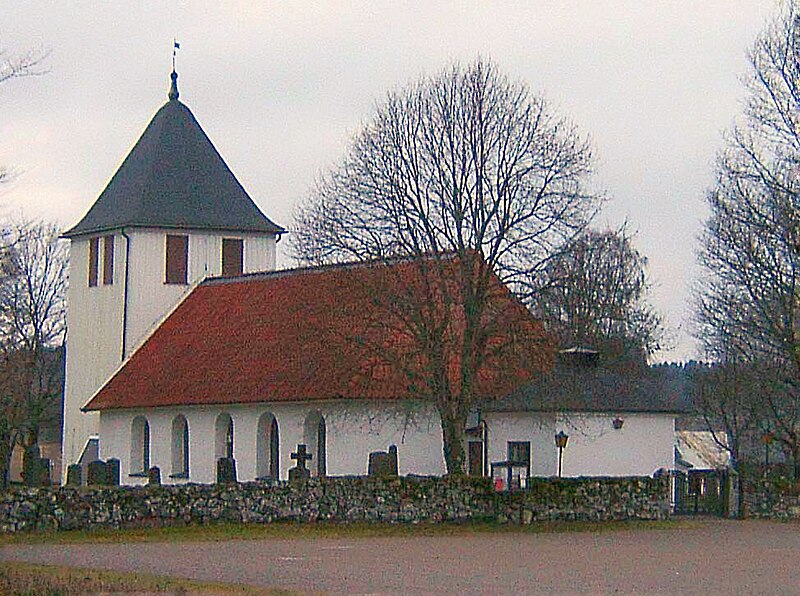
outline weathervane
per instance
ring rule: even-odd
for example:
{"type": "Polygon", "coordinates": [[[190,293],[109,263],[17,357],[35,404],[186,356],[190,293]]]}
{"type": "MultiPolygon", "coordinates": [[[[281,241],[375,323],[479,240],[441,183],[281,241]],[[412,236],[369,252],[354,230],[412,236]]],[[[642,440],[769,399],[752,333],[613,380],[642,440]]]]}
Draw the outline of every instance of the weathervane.
{"type": "Polygon", "coordinates": [[[180,45],[174,37],[173,42],[172,65],[171,82],[170,89],[168,93],[168,97],[170,101],[174,101],[178,100],[179,96],[177,85],[177,80],[178,76],[176,72],[176,54],[178,49],[180,49],[180,45]]]}
{"type": "Polygon", "coordinates": [[[176,70],[176,54],[178,49],[180,49],[180,45],[175,38],[173,38],[173,42],[172,63],[172,69],[174,73],[176,70]]]}

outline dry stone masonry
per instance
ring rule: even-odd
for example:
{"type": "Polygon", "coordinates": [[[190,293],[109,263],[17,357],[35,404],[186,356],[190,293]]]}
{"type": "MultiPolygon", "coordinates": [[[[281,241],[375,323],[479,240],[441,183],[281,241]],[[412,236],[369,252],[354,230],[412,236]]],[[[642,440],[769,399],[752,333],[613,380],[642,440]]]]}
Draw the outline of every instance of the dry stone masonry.
{"type": "Polygon", "coordinates": [[[755,518],[790,520],[800,519],[800,496],[796,486],[790,486],[788,481],[781,483],[766,479],[762,479],[754,482],[750,485],[745,493],[744,506],[746,517],[755,518]]]}
{"type": "Polygon", "coordinates": [[[622,478],[532,479],[529,489],[510,493],[494,491],[489,479],[413,477],[389,478],[338,477],[286,482],[267,481],[236,484],[124,487],[17,488],[0,494],[0,532],[41,531],[203,524],[218,522],[267,523],[278,521],[304,521],[418,523],[485,521],[520,523],[539,521],[574,520],[596,521],[637,519],[658,520],[670,516],[669,482],[667,478],[622,478]]]}

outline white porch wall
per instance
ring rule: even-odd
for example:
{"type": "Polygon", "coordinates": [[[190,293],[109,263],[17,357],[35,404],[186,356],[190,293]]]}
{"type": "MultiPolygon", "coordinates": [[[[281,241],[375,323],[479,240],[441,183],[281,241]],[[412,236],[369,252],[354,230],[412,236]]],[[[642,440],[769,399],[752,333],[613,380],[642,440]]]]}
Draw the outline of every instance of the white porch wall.
{"type": "MultiPolygon", "coordinates": [[[[671,414],[624,413],[617,415],[625,422],[620,430],[613,429],[612,422],[617,414],[559,414],[555,432],[562,430],[570,436],[563,457],[563,476],[624,476],[633,475],[650,476],[659,468],[674,469],[675,416],[671,414]]],[[[554,458],[557,463],[557,450],[551,433],[550,441],[554,458]]]]}
{"type": "MultiPolygon", "coordinates": [[[[216,463],[214,455],[216,417],[223,411],[231,415],[234,425],[234,455],[239,481],[255,480],[256,474],[256,443],[258,420],[263,413],[271,413],[277,418],[279,433],[280,477],[287,480],[289,469],[296,465],[290,456],[303,441],[304,423],[308,414],[315,410],[325,417],[327,432],[327,475],[366,475],[369,452],[386,451],[391,444],[397,445],[399,474],[441,475],[445,472],[439,418],[432,408],[421,406],[413,410],[414,423],[406,425],[404,412],[391,409],[377,402],[326,402],[300,404],[270,403],[245,405],[174,407],[143,410],[118,410],[102,412],[100,418],[100,459],[116,458],[120,460],[121,480],[124,484],[143,484],[147,479],[130,477],[131,423],[136,416],[142,415],[148,420],[150,431],[150,466],[159,466],[163,483],[182,483],[188,480],[171,479],[171,430],[174,417],[183,413],[189,425],[189,482],[214,483],[216,476],[216,463]]],[[[309,467],[316,466],[316,460],[311,460],[309,467]]]]}
{"type": "Polygon", "coordinates": [[[488,460],[489,468],[486,473],[491,473],[491,462],[507,461],[507,442],[512,441],[531,441],[531,476],[548,476],[555,475],[557,470],[552,457],[553,440],[555,424],[555,414],[525,412],[521,413],[514,413],[484,413],[484,419],[487,425],[488,439],[488,460]]]}
{"type": "Polygon", "coordinates": [[[562,429],[569,437],[568,444],[564,451],[562,476],[622,476],[637,475],[650,476],[659,468],[673,469],[674,465],[674,414],[619,414],[624,421],[622,429],[614,430],[611,423],[617,414],[593,414],[571,413],[562,414],[521,412],[517,413],[485,413],[484,417],[488,428],[489,446],[488,463],[507,460],[507,441],[531,441],[531,476],[556,476],[558,467],[558,452],[553,436],[562,429]]]}

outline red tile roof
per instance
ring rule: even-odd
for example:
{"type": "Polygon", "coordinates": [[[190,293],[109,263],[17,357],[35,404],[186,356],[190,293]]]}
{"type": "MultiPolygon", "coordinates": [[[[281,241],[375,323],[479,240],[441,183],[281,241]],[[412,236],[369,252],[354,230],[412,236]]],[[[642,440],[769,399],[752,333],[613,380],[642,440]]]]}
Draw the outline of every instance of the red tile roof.
{"type": "MultiPolygon", "coordinates": [[[[376,288],[425,288],[418,263],[406,260],[391,265],[338,266],[249,275],[237,278],[208,280],[194,290],[86,405],[85,410],[96,410],[183,405],[223,404],[334,399],[400,399],[414,396],[405,367],[418,368],[425,363],[397,317],[390,314],[375,296],[376,288]],[[399,355],[400,361],[385,361],[388,354],[399,355]],[[377,345],[394,347],[381,355],[377,345]]],[[[511,353],[498,352],[480,368],[479,389],[483,398],[505,395],[532,376],[542,363],[540,345],[511,353]]],[[[531,334],[541,340],[540,325],[498,280],[492,276],[492,314],[504,324],[488,336],[489,346],[502,346],[509,335],[531,334]]],[[[453,347],[447,356],[451,382],[457,382],[461,351],[453,347]]],[[[450,337],[459,337],[459,317],[451,318],[450,337]]],[[[461,312],[452,305],[449,312],[461,312]]]]}

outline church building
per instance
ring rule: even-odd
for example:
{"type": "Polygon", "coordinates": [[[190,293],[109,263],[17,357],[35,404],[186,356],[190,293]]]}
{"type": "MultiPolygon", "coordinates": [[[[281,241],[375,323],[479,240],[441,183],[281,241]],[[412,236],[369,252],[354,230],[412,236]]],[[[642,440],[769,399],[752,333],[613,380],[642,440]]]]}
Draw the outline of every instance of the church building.
{"type": "MultiPolygon", "coordinates": [[[[235,461],[238,480],[287,479],[302,444],[309,450],[311,476],[366,474],[372,452],[392,453],[399,474],[445,474],[441,420],[435,406],[421,399],[401,369],[418,364],[413,348],[378,308],[372,288],[420,288],[425,261],[411,259],[275,271],[276,244],[285,230],[265,216],[242,187],[178,95],[177,74],[172,71],[168,97],[85,217],[63,235],[72,242],[62,466],[110,458],[119,459],[122,484],[144,484],[150,467],[158,467],[164,483],[215,482],[220,459],[235,461]],[[401,349],[397,367],[374,355],[375,345],[401,349]]],[[[523,485],[527,476],[582,475],[646,475],[674,466],[674,422],[683,408],[680,392],[653,374],[621,378],[605,374],[585,352],[562,352],[561,365],[549,370],[508,362],[515,356],[498,349],[477,370],[477,392],[486,401],[469,418],[463,436],[468,473],[523,485]]],[[[541,336],[542,326],[494,275],[488,289],[494,321],[487,345],[502,346],[509,338],[541,336]]],[[[455,272],[464,263],[439,259],[437,267],[455,272]]],[[[461,361],[450,361],[456,375],[461,361]]],[[[443,306],[458,315],[453,302],[443,306]]]]}

